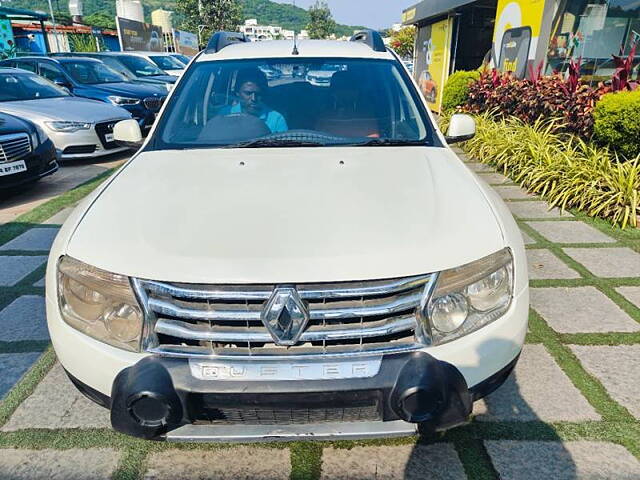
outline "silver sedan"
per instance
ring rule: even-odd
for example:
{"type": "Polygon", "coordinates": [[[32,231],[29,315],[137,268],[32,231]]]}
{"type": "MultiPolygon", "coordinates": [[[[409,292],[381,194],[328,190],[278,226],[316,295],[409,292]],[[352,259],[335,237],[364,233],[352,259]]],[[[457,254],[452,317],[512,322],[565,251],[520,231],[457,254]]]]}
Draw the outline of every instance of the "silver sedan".
{"type": "Polygon", "coordinates": [[[122,108],[93,100],[72,96],[64,89],[35,74],[23,70],[10,68],[0,68],[0,112],[8,113],[31,121],[43,128],[53,142],[60,159],[91,158],[123,151],[127,149],[118,145],[113,138],[113,125],[120,120],[131,118],[130,113],[122,108]]]}

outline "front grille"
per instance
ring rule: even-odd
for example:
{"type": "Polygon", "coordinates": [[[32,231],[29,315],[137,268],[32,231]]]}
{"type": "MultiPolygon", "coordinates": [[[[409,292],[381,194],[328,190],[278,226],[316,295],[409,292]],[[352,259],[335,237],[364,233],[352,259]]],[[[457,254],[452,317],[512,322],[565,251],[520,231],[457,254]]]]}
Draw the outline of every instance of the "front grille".
{"type": "Polygon", "coordinates": [[[326,394],[317,394],[311,404],[309,400],[294,406],[286,406],[301,400],[293,398],[277,400],[277,398],[263,400],[267,405],[242,405],[240,399],[236,405],[230,406],[229,401],[218,402],[216,394],[192,394],[188,400],[191,407],[189,414],[193,424],[234,425],[242,424],[251,425],[281,425],[344,422],[383,421],[379,406],[379,398],[373,395],[361,394],[351,395],[343,401],[334,399],[331,401],[326,394]]]}
{"type": "Polygon", "coordinates": [[[116,121],[106,122],[99,123],[95,125],[95,130],[99,138],[104,149],[110,149],[117,148],[118,144],[114,141],[106,141],[106,134],[113,134],[113,129],[117,120],[116,121]]]}
{"type": "Polygon", "coordinates": [[[145,310],[148,328],[144,344],[148,351],[173,355],[279,355],[352,353],[415,348],[416,311],[426,289],[432,285],[433,277],[429,275],[378,281],[295,285],[297,292],[308,310],[310,319],[296,345],[288,347],[277,345],[269,331],[263,323],[261,314],[276,285],[258,285],[254,286],[175,284],[141,280],[134,281],[145,310]]]}
{"type": "Polygon", "coordinates": [[[158,111],[161,107],[166,97],[162,96],[164,97],[148,97],[143,100],[143,103],[145,107],[149,110],[154,111],[158,111]]]}
{"type": "Polygon", "coordinates": [[[193,423],[197,425],[209,424],[218,425],[236,425],[240,424],[255,425],[277,425],[310,424],[338,422],[350,422],[381,421],[376,405],[365,407],[325,408],[311,409],[279,409],[257,408],[249,409],[225,408],[210,410],[200,418],[196,419],[193,423]]]}
{"type": "Polygon", "coordinates": [[[30,139],[28,134],[22,133],[12,134],[0,136],[0,163],[16,161],[21,159],[28,155],[32,150],[30,139]]]}

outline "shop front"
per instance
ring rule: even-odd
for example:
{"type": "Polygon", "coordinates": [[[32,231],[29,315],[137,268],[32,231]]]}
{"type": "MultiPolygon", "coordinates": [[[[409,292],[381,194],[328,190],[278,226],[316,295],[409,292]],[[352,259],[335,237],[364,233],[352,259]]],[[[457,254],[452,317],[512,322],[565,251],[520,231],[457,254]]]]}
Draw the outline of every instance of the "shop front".
{"type": "MultiPolygon", "coordinates": [[[[546,73],[565,72],[571,60],[580,60],[583,79],[594,82],[608,80],[615,69],[612,55],[628,55],[634,46],[640,42],[640,2],[632,0],[426,0],[403,11],[403,24],[417,26],[414,64],[416,79],[433,111],[440,111],[442,89],[449,75],[458,70],[473,70],[486,65],[511,72],[520,78],[525,78],[540,65],[546,73]]],[[[635,75],[639,75],[640,51],[639,47],[635,59],[635,75]]]]}

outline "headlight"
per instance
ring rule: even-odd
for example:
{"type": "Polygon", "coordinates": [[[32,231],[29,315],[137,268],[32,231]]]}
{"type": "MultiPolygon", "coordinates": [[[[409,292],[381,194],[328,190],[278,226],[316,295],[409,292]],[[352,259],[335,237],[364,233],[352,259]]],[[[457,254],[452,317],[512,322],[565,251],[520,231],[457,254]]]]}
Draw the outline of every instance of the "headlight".
{"type": "Polygon", "coordinates": [[[143,320],[142,313],[131,287],[128,277],[107,272],[83,263],[70,257],[65,256],[60,259],[57,272],[59,308],[63,319],[70,326],[91,337],[116,347],[131,351],[139,351],[143,320]]]}
{"type": "Polygon", "coordinates": [[[45,122],[47,126],[52,130],[58,132],[72,133],[81,130],[87,130],[91,128],[92,124],[88,123],[68,121],[53,121],[49,122],[45,122]]]}
{"type": "Polygon", "coordinates": [[[35,131],[31,135],[32,148],[34,149],[43,143],[48,140],[48,136],[44,130],[38,125],[34,123],[35,131]]]}
{"type": "Polygon", "coordinates": [[[473,263],[441,272],[438,276],[436,285],[430,297],[424,301],[419,314],[425,337],[434,345],[449,342],[476,330],[500,318],[509,309],[513,296],[513,259],[510,249],[506,248],[498,252],[473,263]]]}
{"type": "Polygon", "coordinates": [[[115,96],[109,96],[107,97],[109,101],[115,105],[123,106],[124,105],[134,105],[138,104],[142,101],[141,100],[136,98],[122,97],[113,95],[115,96]]]}

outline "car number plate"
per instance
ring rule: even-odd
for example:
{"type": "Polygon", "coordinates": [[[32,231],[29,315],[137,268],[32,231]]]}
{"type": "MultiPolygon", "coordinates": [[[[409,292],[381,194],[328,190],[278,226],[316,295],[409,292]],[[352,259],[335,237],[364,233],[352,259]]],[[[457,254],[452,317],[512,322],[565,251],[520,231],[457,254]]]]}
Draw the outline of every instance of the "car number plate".
{"type": "Polygon", "coordinates": [[[112,133],[106,133],[105,136],[105,141],[109,143],[114,141],[114,134],[112,133]]]}
{"type": "Polygon", "coordinates": [[[382,357],[376,357],[347,361],[321,362],[299,361],[284,362],[254,361],[237,362],[229,361],[189,360],[191,373],[196,378],[202,380],[250,381],[317,380],[325,380],[355,378],[368,378],[377,375],[381,367],[382,357]]]}
{"type": "Polygon", "coordinates": [[[5,176],[14,174],[26,171],[27,169],[24,159],[23,161],[18,161],[4,164],[0,164],[0,176],[5,176]]]}

